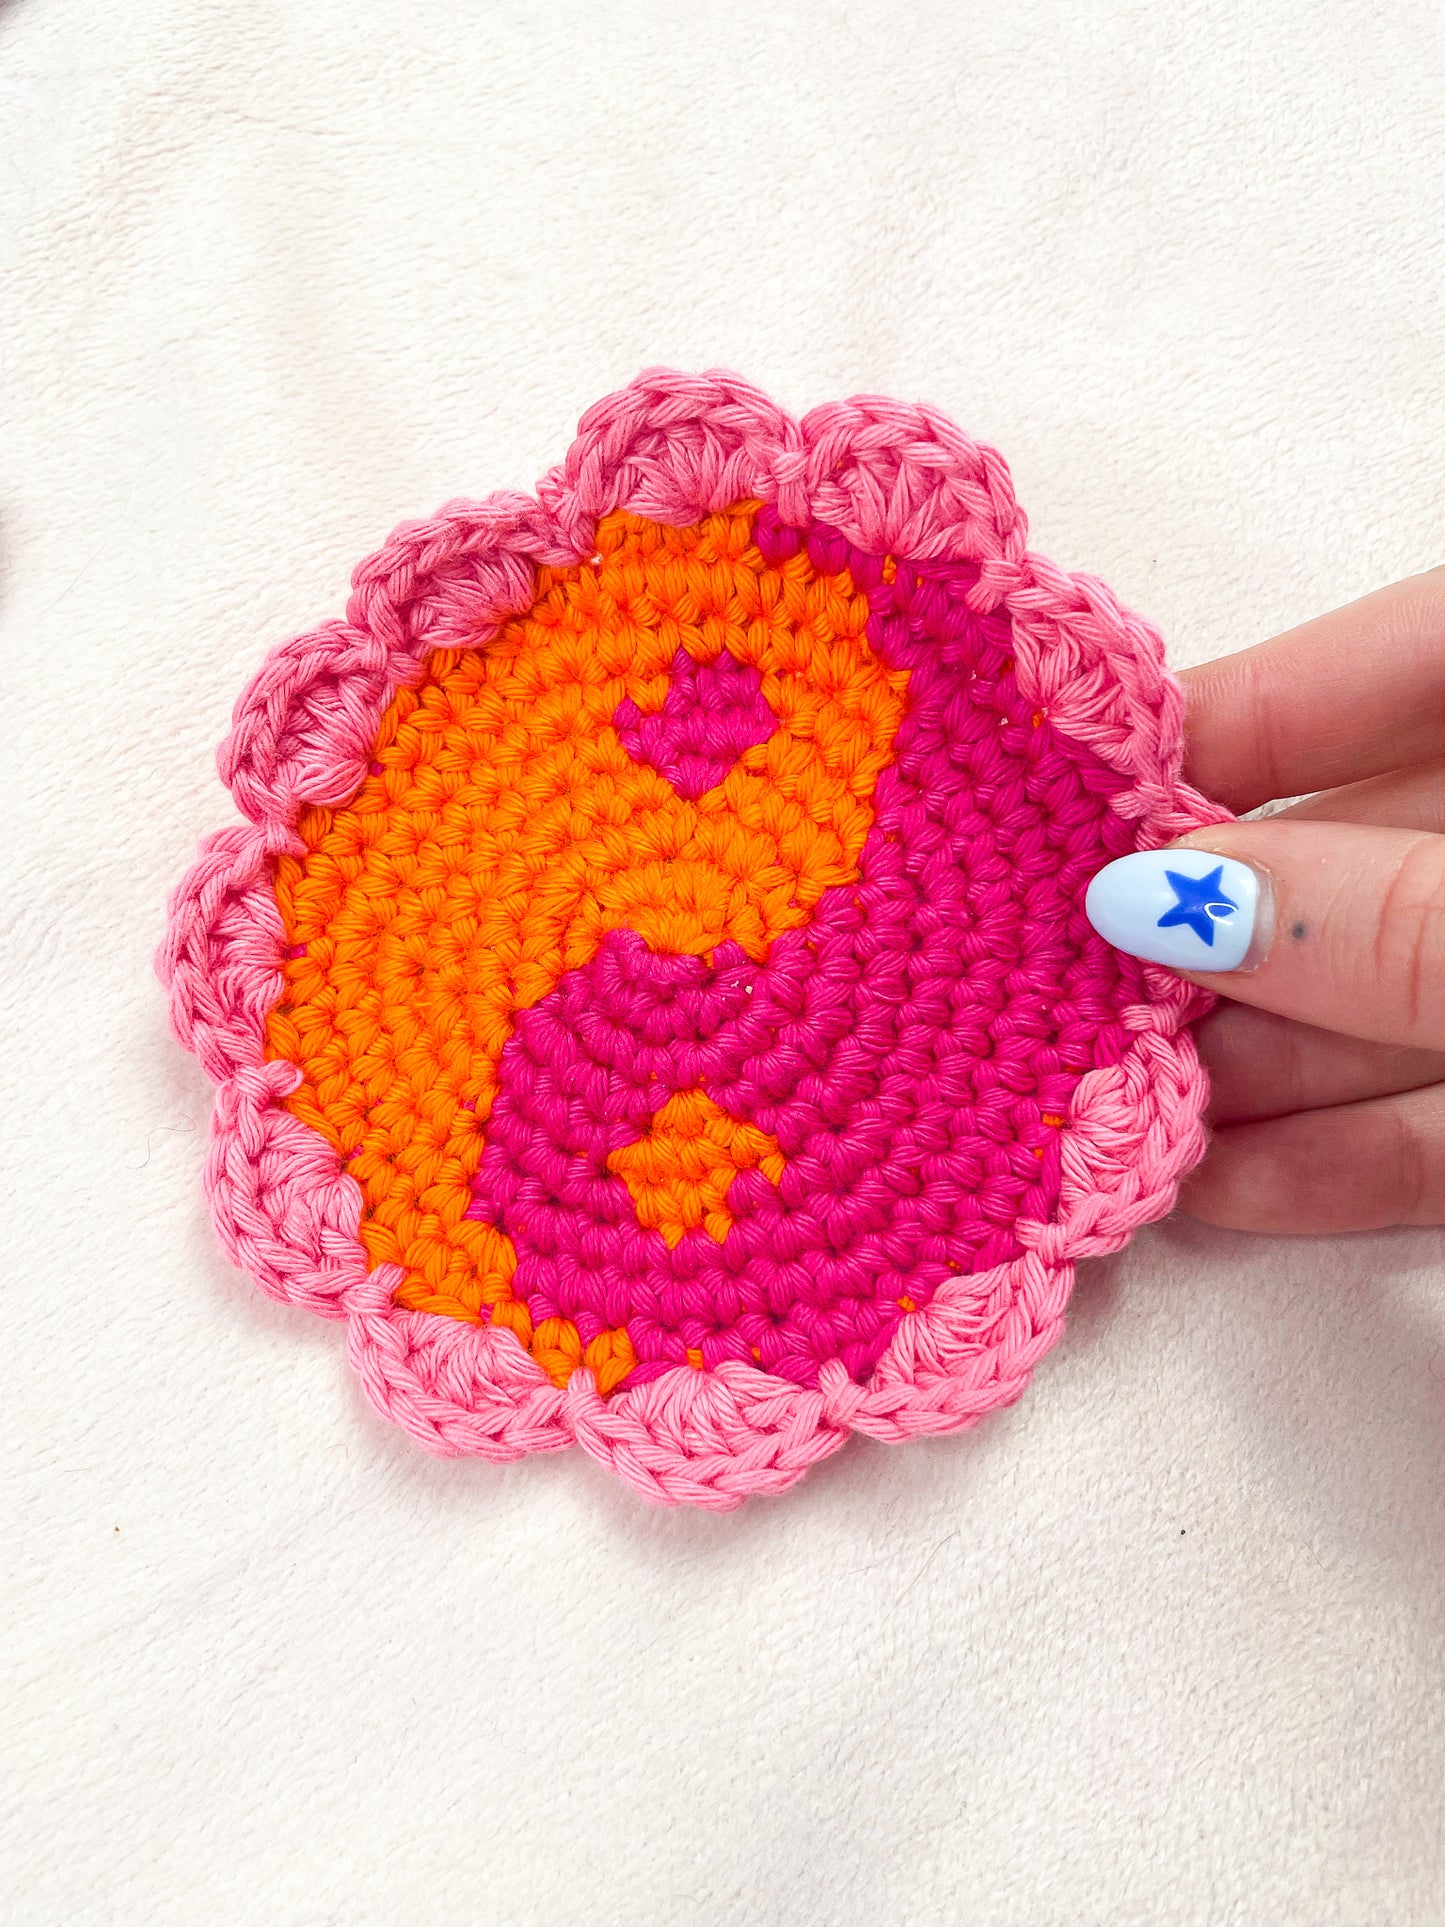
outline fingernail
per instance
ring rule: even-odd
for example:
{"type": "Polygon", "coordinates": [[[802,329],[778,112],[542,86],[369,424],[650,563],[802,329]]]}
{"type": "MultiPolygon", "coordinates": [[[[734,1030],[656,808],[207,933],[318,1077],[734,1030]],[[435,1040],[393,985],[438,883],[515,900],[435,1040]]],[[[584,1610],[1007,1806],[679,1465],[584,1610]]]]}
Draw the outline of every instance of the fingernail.
{"type": "Polygon", "coordinates": [[[1269,898],[1267,879],[1243,863],[1202,850],[1186,847],[1138,852],[1112,862],[1094,876],[1086,892],[1085,909],[1092,926],[1110,943],[1134,956],[1184,971],[1229,972],[1258,961],[1257,936],[1266,935],[1269,898]]]}

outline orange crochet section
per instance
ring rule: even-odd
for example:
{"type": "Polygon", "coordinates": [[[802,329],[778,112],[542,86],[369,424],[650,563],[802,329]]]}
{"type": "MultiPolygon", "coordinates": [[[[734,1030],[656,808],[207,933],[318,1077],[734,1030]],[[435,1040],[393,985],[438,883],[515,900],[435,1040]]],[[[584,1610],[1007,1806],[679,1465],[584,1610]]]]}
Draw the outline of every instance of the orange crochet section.
{"type": "Polygon", "coordinates": [[[608,1167],[625,1180],[642,1225],[658,1230],[669,1246],[676,1247],[687,1230],[702,1227],[721,1244],[734,1221],[726,1201],[731,1184],[740,1172],[757,1168],[776,1185],[781,1179],[786,1162],[775,1140],[759,1127],[731,1118],[702,1090],[676,1092],[653,1118],[650,1134],[609,1154],[608,1167]]]}
{"type": "MultiPolygon", "coordinates": [[[[515,1256],[505,1236],[466,1215],[502,1054],[517,1012],[541,1001],[617,927],[633,928],[656,950],[705,956],[728,937],[759,959],[782,931],[805,924],[826,888],[855,880],[878,775],[889,761],[908,676],[882,666],[866,641],[867,601],[846,572],[822,574],[802,555],[766,564],[751,540],[756,504],[746,503],[682,530],[620,512],[601,522],[591,562],[541,574],[535,605],[480,649],[434,653],[416,686],[399,692],[382,720],[370,774],[345,808],[306,810],[298,826],[307,854],[278,860],[275,888],[288,942],[283,998],[267,1020],[267,1054],[297,1063],[304,1077],[288,1106],[335,1145],[364,1195],[361,1236],[372,1263],[401,1267],[397,1302],[412,1309],[508,1324],[560,1383],[582,1358],[577,1332],[561,1319],[532,1330],[526,1309],[509,1294],[515,1256]],[[770,738],[745,749],[720,784],[691,800],[625,747],[612,721],[624,698],[655,714],[679,647],[701,666],[730,654],[755,670],[776,726],[770,738]]],[[[723,1204],[676,1183],[650,1180],[659,1223],[724,1222],[723,1204]]],[[[630,1367],[631,1345],[620,1331],[592,1341],[586,1362],[614,1384],[630,1367]]],[[[741,1140],[732,1125],[731,1151],[766,1166],[775,1151],[741,1140]]]]}

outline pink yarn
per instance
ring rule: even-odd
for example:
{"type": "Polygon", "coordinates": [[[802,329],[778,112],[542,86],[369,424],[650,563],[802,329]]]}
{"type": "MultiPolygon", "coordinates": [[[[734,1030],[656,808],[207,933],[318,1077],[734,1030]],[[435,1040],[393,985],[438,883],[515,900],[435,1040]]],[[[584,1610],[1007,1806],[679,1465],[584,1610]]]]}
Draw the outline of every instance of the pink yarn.
{"type": "Polygon", "coordinates": [[[725,652],[710,664],[698,666],[680,646],[670,672],[669,689],[662,710],[644,716],[630,698],[622,701],[612,721],[630,755],[658,770],[679,794],[693,801],[721,780],[744,749],[767,740],[774,728],[774,718],[761,694],[759,671],[725,652]]]}
{"type": "MultiPolygon", "coordinates": [[[[1086,1011],[1071,1033],[1082,1076],[1051,1063],[1024,1034],[1017,1061],[1067,1119],[1035,1166],[1007,1183],[997,1220],[973,1207],[994,1125],[958,1152],[955,1190],[976,1269],[950,1272],[918,1228],[878,1291],[862,1291],[833,1322],[804,1319],[761,1365],[750,1358],[745,1314],[733,1339],[707,1339],[707,1370],[673,1362],[672,1336],[607,1400],[584,1367],[559,1389],[508,1330],[398,1309],[396,1267],[368,1268],[358,1233],[362,1196],[331,1147],[281,1105],[301,1073],[264,1055],[265,1017],[281,996],[284,934],[269,878],[276,855],[303,849],[294,827],[302,806],[345,802],[365,776],[383,709],[436,646],[476,647],[532,601],[538,565],[571,566],[591,554],[597,518],[617,508],[678,525],[752,497],[764,501],[757,540],[784,553],[806,538],[818,562],[870,583],[870,637],[910,668],[923,715],[932,653],[916,637],[931,608],[938,651],[973,649],[966,674],[997,693],[989,720],[1039,791],[1071,796],[1057,902],[1064,917],[1095,867],[1129,847],[1150,847],[1227,815],[1180,782],[1182,699],[1155,632],[1093,579],[1067,575],[1029,553],[1005,463],[931,410],[868,398],[825,406],[796,423],[736,377],[652,372],[591,408],[565,461],[531,497],[501,494],[404,527],[356,573],[347,616],[279,649],[241,700],[219,766],[251,825],[215,834],[176,893],[160,963],[176,1032],[219,1086],[205,1182],[223,1247],[271,1295],[347,1321],[350,1354],[372,1401],[431,1451],[503,1459],[577,1442],[650,1498],[724,1508],[788,1485],[857,1430],[886,1440],[960,1428],[1015,1398],[1060,1330],[1077,1257],[1113,1250],[1172,1204],[1179,1179],[1203,1150],[1204,1081],[1186,1027],[1205,1001],[1168,972],[1120,961],[1111,1007],[1086,1011]],[[884,555],[897,558],[900,582],[886,593],[877,577],[884,555]]],[[[659,715],[617,717],[627,747],[689,794],[707,786],[710,733],[694,726],[698,701],[720,708],[734,752],[768,729],[754,686],[725,665],[724,686],[700,694],[688,664],[659,715]]],[[[711,1080],[787,1149],[794,1210],[807,1211],[809,1106],[754,1086],[735,1017],[717,1003],[706,1048],[675,1069],[674,1084],[711,1080]]],[[[936,797],[944,765],[922,754],[911,778],[903,751],[897,822],[883,784],[861,886],[890,894],[889,850],[926,832],[907,797],[936,797]]],[[[752,1235],[767,1266],[782,1198],[758,1172],[735,1182],[727,1248],[688,1235],[687,1276],[752,1235]]],[[[507,1060],[476,1194],[502,1229],[527,1107],[509,1115],[507,1060]]],[[[567,1049],[567,985],[526,1014],[508,1051],[524,1090],[538,1051],[567,1049]]],[[[780,939],[764,966],[750,966],[750,998],[788,998],[798,950],[780,939]]],[[[602,1306],[561,1300],[542,1253],[534,1279],[536,1313],[603,1322],[602,1306]]],[[[1015,963],[1053,1004],[1071,993],[1035,934],[1015,963]]],[[[958,913],[1005,912],[1009,891],[984,880],[958,913]]],[[[624,931],[597,957],[588,996],[628,953],[624,931]]],[[[978,843],[981,819],[963,795],[950,832],[978,843]]],[[[937,937],[959,984],[969,979],[960,942],[945,929],[937,937]]],[[[602,1166],[586,1209],[608,1211],[602,1166]]],[[[620,1063],[617,1101],[626,1112],[629,1071],[620,1063]]],[[[1019,783],[1008,821],[1021,834],[1019,783]]]]}

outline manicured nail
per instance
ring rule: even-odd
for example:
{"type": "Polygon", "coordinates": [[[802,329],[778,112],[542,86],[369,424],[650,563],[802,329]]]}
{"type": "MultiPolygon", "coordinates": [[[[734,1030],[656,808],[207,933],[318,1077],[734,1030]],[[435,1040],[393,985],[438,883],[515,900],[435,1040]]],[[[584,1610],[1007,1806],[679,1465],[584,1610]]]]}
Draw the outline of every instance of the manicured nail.
{"type": "Polygon", "coordinates": [[[1107,941],[1134,956],[1181,970],[1227,972],[1258,961],[1267,926],[1270,897],[1266,878],[1240,862],[1202,850],[1186,847],[1138,852],[1112,862],[1094,876],[1086,892],[1085,909],[1091,924],[1107,941]]]}

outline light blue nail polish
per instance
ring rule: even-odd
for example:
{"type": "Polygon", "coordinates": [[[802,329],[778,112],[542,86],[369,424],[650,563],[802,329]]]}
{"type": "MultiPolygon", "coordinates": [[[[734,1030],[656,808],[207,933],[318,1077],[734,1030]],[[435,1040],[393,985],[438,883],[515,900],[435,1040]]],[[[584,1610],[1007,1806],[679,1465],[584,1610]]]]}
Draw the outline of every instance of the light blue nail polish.
{"type": "Polygon", "coordinates": [[[1084,904],[1092,926],[1110,943],[1136,957],[1184,970],[1223,972],[1237,969],[1247,960],[1260,916],[1261,894],[1259,874],[1242,863],[1201,850],[1182,848],[1138,852],[1110,863],[1091,880],[1084,904]]]}

